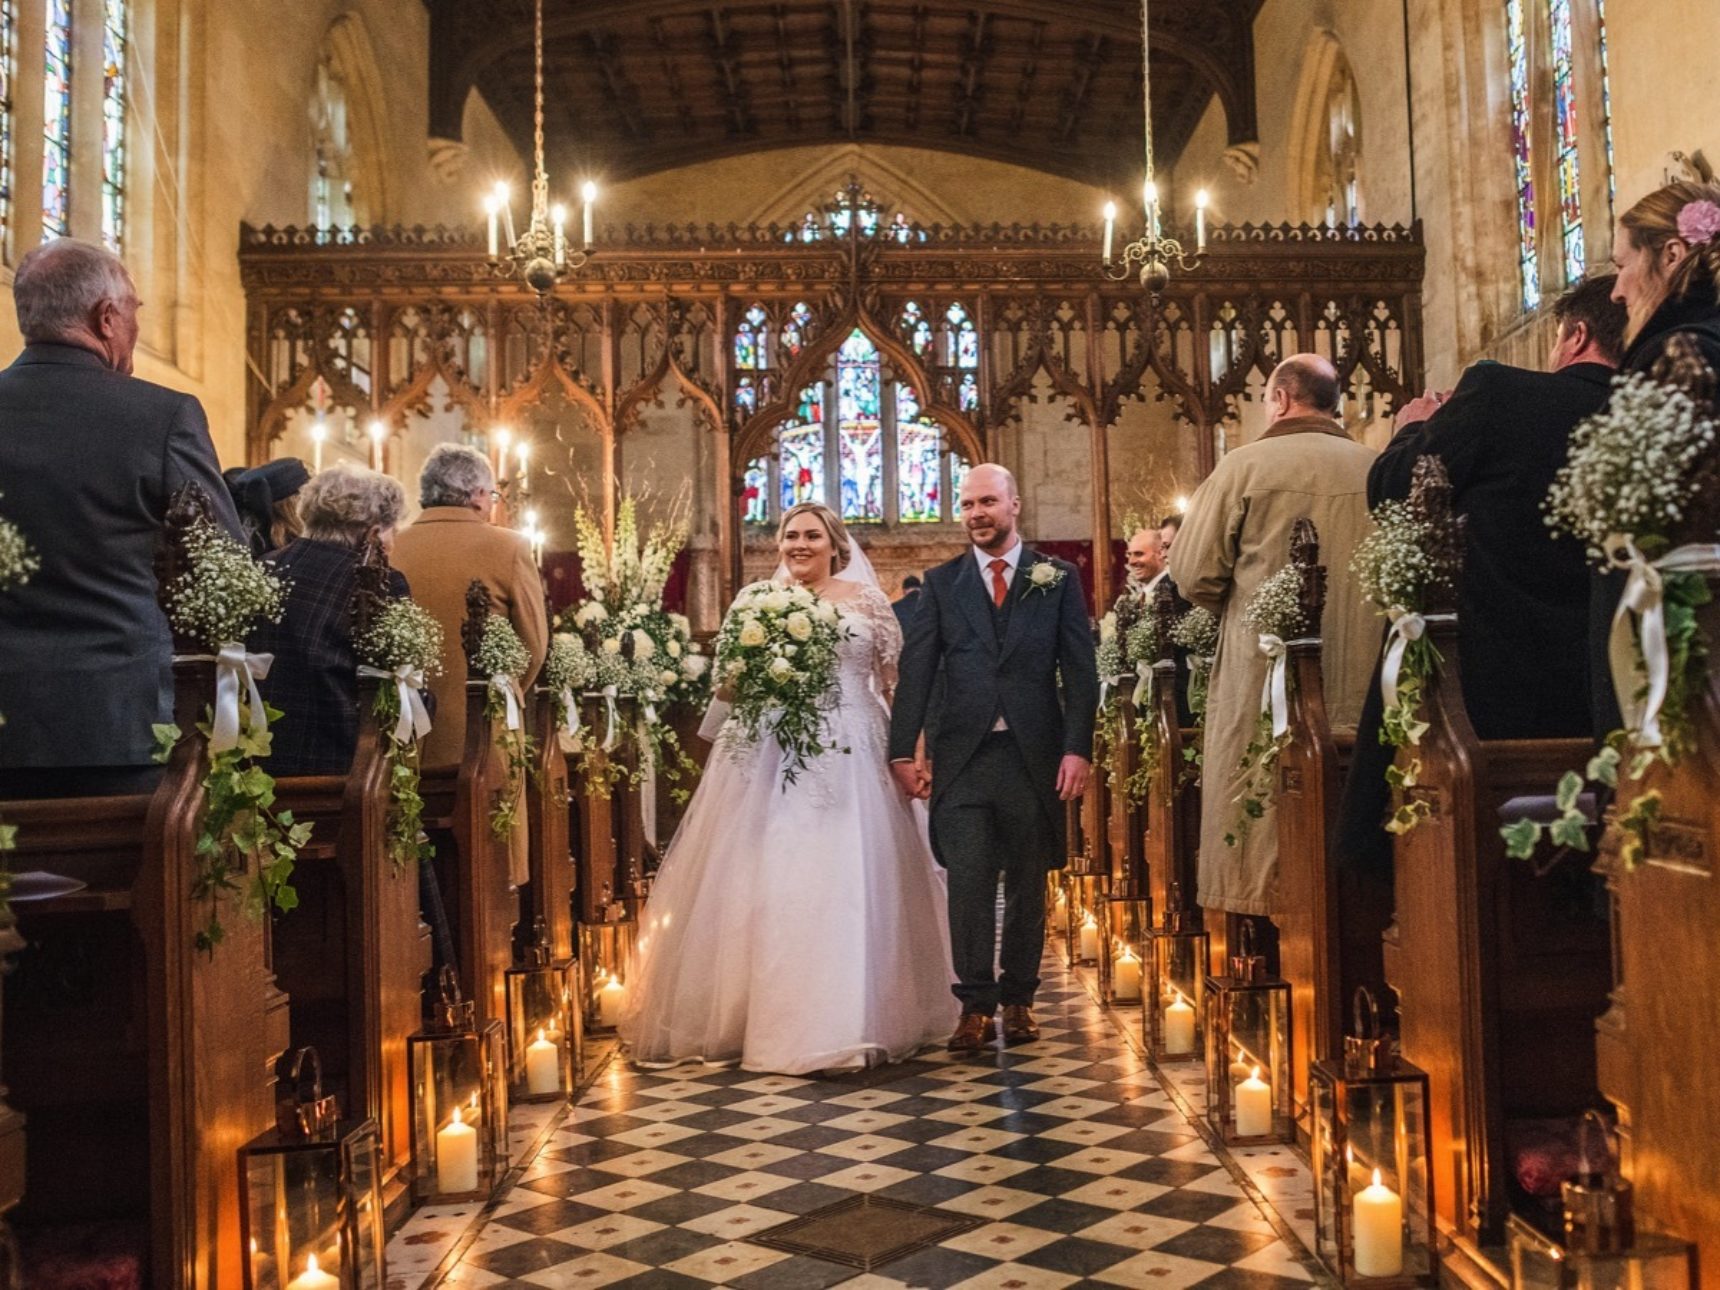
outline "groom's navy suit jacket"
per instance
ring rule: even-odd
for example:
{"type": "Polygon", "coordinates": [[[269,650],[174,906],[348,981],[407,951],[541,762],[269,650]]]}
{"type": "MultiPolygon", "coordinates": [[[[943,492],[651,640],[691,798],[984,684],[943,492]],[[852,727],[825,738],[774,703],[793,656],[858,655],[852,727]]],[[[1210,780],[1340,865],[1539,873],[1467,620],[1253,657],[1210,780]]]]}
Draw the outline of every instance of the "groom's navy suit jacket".
{"type": "Polygon", "coordinates": [[[891,720],[889,753],[892,760],[912,757],[922,728],[936,730],[930,751],[933,762],[932,844],[938,852],[937,824],[939,800],[956,784],[1000,715],[1005,720],[1025,762],[1046,817],[1048,838],[1057,839],[1047,866],[1063,866],[1064,813],[1056,792],[1057,767],[1065,753],[1091,758],[1098,685],[1092,632],[1078,572],[1073,566],[1023,547],[1003,611],[997,611],[971,549],[927,573],[921,603],[906,632],[891,720]],[[1031,568],[1049,562],[1064,574],[1057,586],[1041,589],[1032,586],[1031,568]],[[940,663],[945,677],[939,711],[929,712],[940,663]]]}

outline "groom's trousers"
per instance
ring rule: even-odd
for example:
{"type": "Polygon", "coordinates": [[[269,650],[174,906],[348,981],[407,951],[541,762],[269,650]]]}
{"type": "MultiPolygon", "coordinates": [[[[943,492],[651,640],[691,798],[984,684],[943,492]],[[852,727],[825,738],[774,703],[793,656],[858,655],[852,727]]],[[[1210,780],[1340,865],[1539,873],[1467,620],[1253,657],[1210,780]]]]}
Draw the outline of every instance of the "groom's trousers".
{"type": "Polygon", "coordinates": [[[953,964],[958,981],[953,988],[965,1011],[990,1015],[1000,1005],[1031,1005],[1038,985],[1045,930],[1045,878],[1051,840],[1040,801],[1014,737],[1006,731],[988,734],[957,780],[940,794],[935,825],[939,852],[948,873],[948,902],[953,964]],[[996,899],[1000,873],[1005,893],[1001,954],[996,939],[996,899]],[[994,957],[1001,968],[1001,976],[994,973],[994,957]]]}

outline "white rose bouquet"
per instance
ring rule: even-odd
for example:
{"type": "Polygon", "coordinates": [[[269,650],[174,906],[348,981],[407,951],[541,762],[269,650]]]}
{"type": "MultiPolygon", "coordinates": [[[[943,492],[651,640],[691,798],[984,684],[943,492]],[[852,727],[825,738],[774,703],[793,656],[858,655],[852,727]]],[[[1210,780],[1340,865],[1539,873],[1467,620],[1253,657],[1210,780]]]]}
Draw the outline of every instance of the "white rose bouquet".
{"type": "Polygon", "coordinates": [[[811,761],[829,751],[827,715],[836,698],[837,646],[847,635],[834,604],[806,588],[762,583],[745,588],[735,601],[716,639],[717,672],[722,685],[733,694],[731,718],[753,743],[768,732],[783,751],[783,782],[790,785],[811,761]]]}

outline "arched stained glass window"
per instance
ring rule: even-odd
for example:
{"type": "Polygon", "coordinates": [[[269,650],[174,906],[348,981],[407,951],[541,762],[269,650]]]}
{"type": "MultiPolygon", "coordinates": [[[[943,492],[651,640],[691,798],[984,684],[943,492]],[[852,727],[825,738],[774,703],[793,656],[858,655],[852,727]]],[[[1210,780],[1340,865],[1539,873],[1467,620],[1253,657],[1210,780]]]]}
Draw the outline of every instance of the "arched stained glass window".
{"type": "Polygon", "coordinates": [[[350,227],[360,222],[354,190],[350,114],[346,84],[333,58],[325,56],[317,68],[317,85],[312,114],[313,125],[312,224],[328,238],[334,229],[350,227]]]}
{"type": "Polygon", "coordinates": [[[822,385],[814,384],[802,391],[794,423],[778,433],[782,510],[806,501],[825,500],[825,469],[826,429],[822,385]]]}
{"type": "Polygon", "coordinates": [[[958,409],[965,413],[976,413],[979,408],[979,390],[976,376],[971,371],[962,377],[958,393],[958,409]]]}
{"type": "Polygon", "coordinates": [[[898,518],[905,523],[935,522],[942,519],[942,432],[936,422],[922,416],[917,393],[907,384],[899,382],[896,386],[896,419],[898,518]]]}
{"type": "Polygon", "coordinates": [[[129,0],[104,0],[103,50],[102,239],[111,251],[119,253],[124,243],[127,146],[127,118],[129,91],[127,68],[129,23],[129,0]]]}
{"type": "Polygon", "coordinates": [[[929,355],[933,341],[932,329],[919,304],[909,300],[903,307],[898,324],[903,339],[912,349],[917,357],[924,359],[929,355]]]}
{"type": "Polygon", "coordinates": [[[837,364],[838,436],[840,459],[841,515],[844,520],[875,521],[884,519],[882,419],[880,401],[881,372],[878,351],[864,333],[856,329],[840,348],[837,364]]]}
{"type": "Polygon", "coordinates": [[[1524,310],[1531,310],[1539,306],[1540,294],[1535,198],[1530,135],[1530,61],[1524,0],[1506,0],[1507,51],[1509,75],[1512,150],[1518,214],[1518,256],[1524,310]]]}
{"type": "Polygon", "coordinates": [[[751,416],[758,411],[758,390],[753,377],[743,376],[737,379],[734,397],[737,410],[745,416],[751,416]]]}
{"type": "Polygon", "coordinates": [[[813,314],[810,306],[804,302],[798,302],[790,310],[782,328],[781,337],[784,365],[799,355],[810,332],[813,314]]]}
{"type": "Polygon", "coordinates": [[[0,249],[9,263],[12,257],[15,198],[15,164],[14,96],[17,64],[17,27],[16,0],[0,0],[0,249]]]}
{"type": "Polygon", "coordinates": [[[44,140],[42,198],[43,241],[69,234],[69,191],[71,148],[72,0],[47,0],[47,18],[44,59],[44,140]]]}
{"type": "Polygon", "coordinates": [[[744,478],[743,503],[743,520],[748,523],[768,523],[770,517],[769,494],[770,463],[768,458],[757,458],[748,463],[744,478]]]}
{"type": "Polygon", "coordinates": [[[979,350],[977,332],[964,307],[959,303],[951,303],[945,315],[944,343],[941,361],[943,366],[955,368],[977,368],[979,350]]]}
{"type": "Polygon", "coordinates": [[[1563,255],[1566,281],[1574,283],[1583,276],[1585,265],[1581,180],[1578,147],[1578,104],[1574,81],[1571,0],[1549,0],[1555,119],[1555,161],[1562,230],[1563,255]]]}

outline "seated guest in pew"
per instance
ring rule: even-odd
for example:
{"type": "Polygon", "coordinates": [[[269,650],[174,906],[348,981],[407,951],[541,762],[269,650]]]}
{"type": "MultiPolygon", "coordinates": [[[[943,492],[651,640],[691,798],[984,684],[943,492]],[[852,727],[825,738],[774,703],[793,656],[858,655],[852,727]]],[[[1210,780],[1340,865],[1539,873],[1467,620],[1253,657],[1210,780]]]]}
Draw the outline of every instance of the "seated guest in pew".
{"type": "Polygon", "coordinates": [[[30,250],[17,265],[12,290],[25,349],[0,375],[0,485],[5,510],[40,555],[41,567],[28,583],[0,600],[0,709],[8,722],[0,737],[0,798],[37,798],[149,791],[162,773],[153,762],[152,724],[172,720],[171,635],[158,601],[154,557],[170,496],[185,483],[201,484],[222,527],[243,539],[198,399],[131,376],[141,302],[121,259],[99,246],[64,237],[30,250]]]}
{"type": "MultiPolygon", "coordinates": [[[[273,664],[261,687],[267,702],[284,713],[274,725],[268,768],[275,775],[340,774],[350,768],[359,727],[357,662],[352,635],[352,597],[367,541],[375,537],[388,552],[405,509],[405,493],[399,482],[377,472],[342,464],[320,472],[305,485],[298,499],[305,534],[268,558],[268,563],[290,581],[287,602],[280,623],[263,625],[250,637],[250,651],[273,655],[273,664]]],[[[407,580],[397,571],[390,571],[389,592],[395,599],[409,595],[407,580]]]]}
{"type": "Polygon", "coordinates": [[[1153,590],[1166,573],[1165,549],[1159,528],[1143,525],[1129,536],[1125,552],[1126,576],[1123,594],[1144,603],[1150,601],[1153,590]]]}
{"type": "Polygon", "coordinates": [[[303,462],[295,458],[282,458],[251,469],[230,469],[223,474],[254,554],[260,558],[283,548],[304,534],[304,527],[300,513],[299,493],[312,476],[303,462]]]}
{"type": "MultiPolygon", "coordinates": [[[[1613,296],[1629,310],[1622,369],[1629,373],[1651,373],[1675,337],[1693,344],[1712,370],[1720,374],[1720,183],[1677,181],[1646,195],[1619,218],[1612,260],[1618,271],[1613,296]]],[[[1607,659],[1613,615],[1626,582],[1623,570],[1594,576],[1589,631],[1595,737],[1603,738],[1623,723],[1607,659]]]]}
{"type": "MultiPolygon", "coordinates": [[[[1470,367],[1450,394],[1425,394],[1399,409],[1396,435],[1369,471],[1369,503],[1408,497],[1415,460],[1430,452],[1442,460],[1452,483],[1454,512],[1467,517],[1464,562],[1459,588],[1460,671],[1465,708],[1479,739],[1577,737],[1590,732],[1587,628],[1589,580],[1582,542],[1555,533],[1545,523],[1543,502],[1554,476],[1565,463],[1570,431],[1605,404],[1623,348],[1625,310],[1613,300],[1614,278],[1608,275],[1581,282],[1554,302],[1557,336],[1546,373],[1485,361],[1470,367]]],[[[1395,751],[1379,739],[1382,709],[1376,662],[1331,844],[1338,869],[1358,869],[1384,884],[1391,878],[1392,839],[1383,826],[1391,805],[1384,773],[1395,751]]]]}
{"type": "Polygon", "coordinates": [[[1333,728],[1355,727],[1379,636],[1371,608],[1348,570],[1354,550],[1371,528],[1365,488],[1373,451],[1350,439],[1337,419],[1342,385],[1330,362],[1309,353],[1286,359],[1273,373],[1264,392],[1270,422],[1262,438],[1228,453],[1195,493],[1171,553],[1168,571],[1184,598],[1218,616],[1221,632],[1208,692],[1198,871],[1198,898],[1203,907],[1244,915],[1268,916],[1276,912],[1277,834],[1272,801],[1235,847],[1224,841],[1235,823],[1242,784],[1236,771],[1256,727],[1269,660],[1260,653],[1257,630],[1243,622],[1243,612],[1261,583],[1288,564],[1291,532],[1297,519],[1309,518],[1317,528],[1320,560],[1329,573],[1321,633],[1325,701],[1333,728]]]}
{"type": "MultiPolygon", "coordinates": [[[[549,636],[543,584],[524,534],[489,524],[496,480],[485,455],[462,445],[440,444],[430,453],[420,477],[420,517],[399,535],[391,561],[412,583],[414,598],[438,620],[444,632],[442,673],[431,682],[437,704],[434,728],[424,743],[422,763],[426,770],[458,764],[463,755],[466,735],[466,665],[461,644],[467,590],[472,580],[482,581],[489,593],[491,611],[508,618],[532,657],[522,684],[528,691],[545,659],[549,636]]],[[[517,884],[526,882],[526,833],[515,828],[512,839],[513,877],[517,884]]]]}

